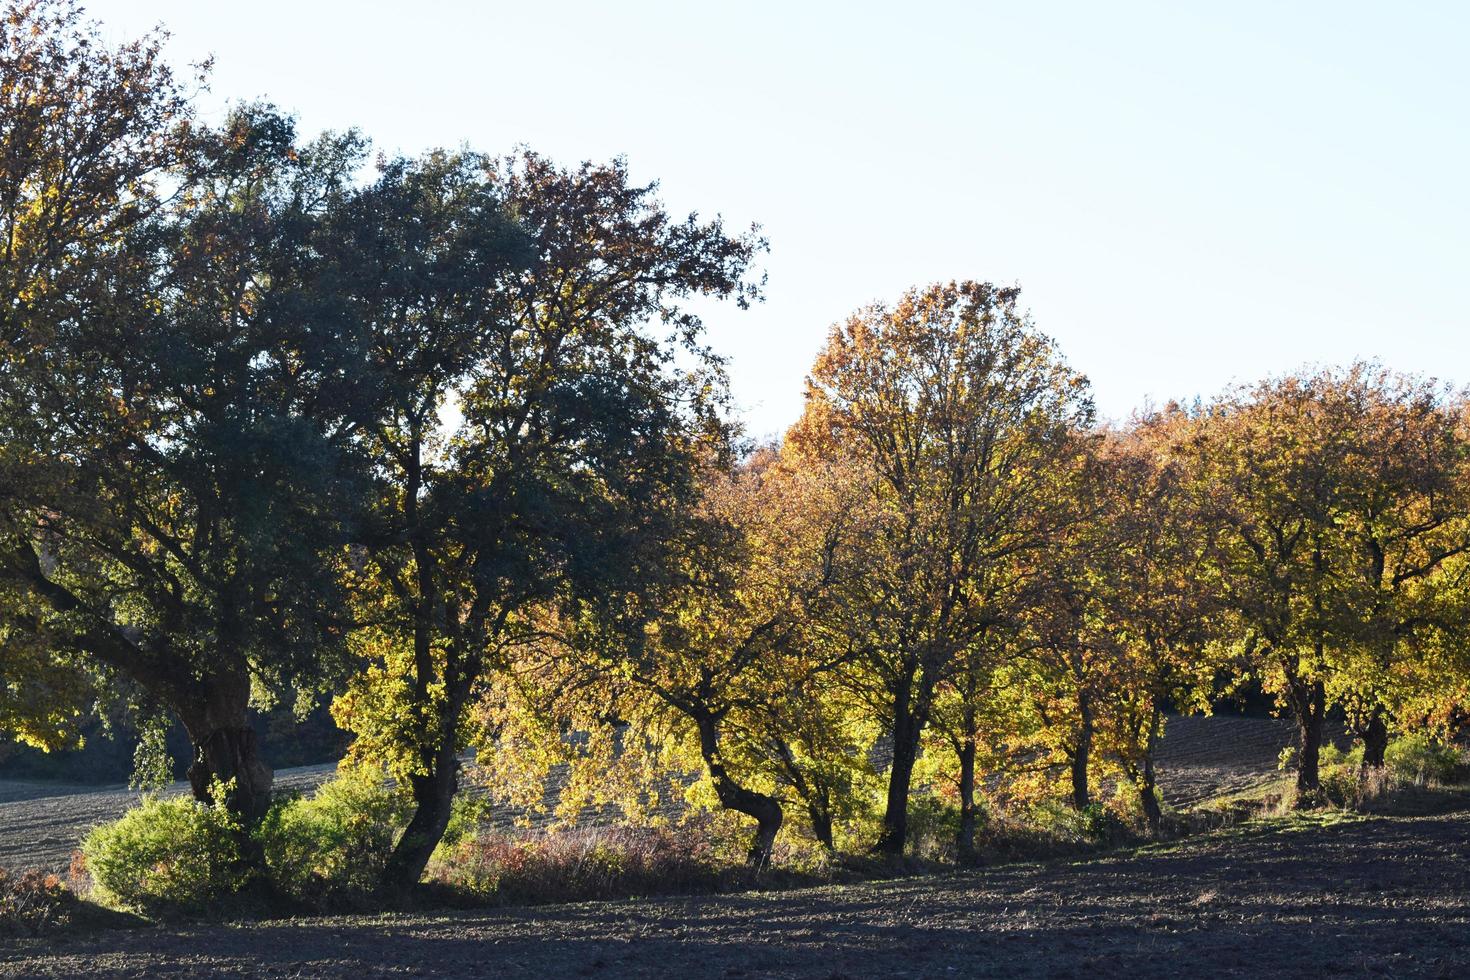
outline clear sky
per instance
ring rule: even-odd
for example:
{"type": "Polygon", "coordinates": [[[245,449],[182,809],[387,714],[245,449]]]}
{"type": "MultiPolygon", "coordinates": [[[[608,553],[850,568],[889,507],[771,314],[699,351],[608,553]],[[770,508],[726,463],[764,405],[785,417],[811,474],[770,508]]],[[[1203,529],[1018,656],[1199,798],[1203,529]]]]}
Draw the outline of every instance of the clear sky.
{"type": "Polygon", "coordinates": [[[1470,383],[1470,3],[1449,2],[881,2],[483,2],[347,0],[90,0],[114,40],[166,23],[175,64],[216,56],[210,104],[264,96],[297,114],[305,130],[359,126],[389,153],[466,144],[497,153],[522,142],[565,162],[625,155],[638,178],[658,178],[670,206],[763,225],[770,239],[768,300],[754,311],[716,310],[708,317],[713,345],[730,356],[733,390],[753,435],[779,432],[800,413],[802,379],[830,324],[868,301],[892,298],[909,285],[959,277],[1021,284],[1023,304],[1093,383],[1100,411],[1120,418],[1148,398],[1190,397],[1305,365],[1377,356],[1390,366],[1470,383]]]}

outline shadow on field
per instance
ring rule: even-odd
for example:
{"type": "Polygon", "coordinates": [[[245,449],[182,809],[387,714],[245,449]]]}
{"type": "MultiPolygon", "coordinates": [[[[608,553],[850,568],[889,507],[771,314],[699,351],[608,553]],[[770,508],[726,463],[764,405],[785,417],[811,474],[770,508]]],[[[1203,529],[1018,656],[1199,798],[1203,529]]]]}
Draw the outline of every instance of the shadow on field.
{"type": "Polygon", "coordinates": [[[1011,866],[937,877],[806,891],[508,910],[404,915],[105,934],[48,944],[33,942],[0,954],[0,974],[38,976],[405,976],[679,976],[683,977],[1050,976],[1313,976],[1372,973],[1393,976],[1465,976],[1470,969],[1470,857],[1466,853],[1470,816],[1455,814],[1409,819],[1375,818],[1299,828],[1265,825],[1130,855],[1073,864],[1011,866]]]}

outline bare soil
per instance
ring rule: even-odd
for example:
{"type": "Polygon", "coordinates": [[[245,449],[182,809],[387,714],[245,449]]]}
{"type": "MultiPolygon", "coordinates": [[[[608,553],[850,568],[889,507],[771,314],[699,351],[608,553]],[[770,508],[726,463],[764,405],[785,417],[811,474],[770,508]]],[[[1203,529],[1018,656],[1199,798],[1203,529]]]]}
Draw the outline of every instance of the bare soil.
{"type": "MultiPolygon", "coordinates": [[[[1282,749],[1297,745],[1296,729],[1291,720],[1226,716],[1190,716],[1166,718],[1164,734],[1156,751],[1159,787],[1168,804],[1179,806],[1247,792],[1279,777],[1279,760],[1282,749]]],[[[1352,740],[1341,724],[1328,724],[1323,732],[1327,741],[1345,749],[1352,740]]]]}
{"type": "MultiPolygon", "coordinates": [[[[1128,854],[1077,861],[1010,865],[963,873],[791,891],[462,912],[444,911],[68,933],[39,939],[0,941],[0,977],[395,977],[399,976],[788,977],[1175,977],[1470,976],[1470,794],[1426,791],[1409,801],[1416,815],[1266,821],[1128,854]]],[[[1160,752],[1161,787],[1171,803],[1184,804],[1241,792],[1277,777],[1276,756],[1294,738],[1290,725],[1268,719],[1171,719],[1160,752]]],[[[125,789],[0,782],[0,866],[61,866],[87,827],[118,815],[137,799],[125,789]]],[[[307,790],[329,774],[331,766],[278,773],[279,786],[307,790]]]]}
{"type": "Polygon", "coordinates": [[[571,905],[547,908],[282,921],[180,929],[152,928],[26,941],[0,950],[0,977],[396,977],[400,976],[785,977],[1177,977],[1470,976],[1470,811],[1463,796],[1451,800],[1455,812],[1417,816],[1261,824],[1126,855],[1080,862],[1009,866],[943,876],[787,892],[571,905]]]}

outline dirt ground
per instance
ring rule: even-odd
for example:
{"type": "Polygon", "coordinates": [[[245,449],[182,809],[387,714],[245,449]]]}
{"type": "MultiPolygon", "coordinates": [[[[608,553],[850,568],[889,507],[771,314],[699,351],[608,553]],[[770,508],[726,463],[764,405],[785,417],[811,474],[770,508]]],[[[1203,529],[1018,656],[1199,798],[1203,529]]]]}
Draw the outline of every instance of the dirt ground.
{"type": "MultiPolygon", "coordinates": [[[[1278,762],[1282,749],[1297,744],[1295,725],[1288,720],[1229,716],[1168,717],[1156,755],[1159,788],[1168,804],[1182,806],[1208,799],[1244,792],[1279,776],[1278,762]]],[[[1327,724],[1324,735],[1328,741],[1346,749],[1352,741],[1341,724],[1327,724]]]]}
{"type": "Polygon", "coordinates": [[[0,946],[0,977],[388,977],[411,976],[682,977],[1134,977],[1470,977],[1470,810],[1456,812],[1410,818],[1373,817],[1320,826],[1258,825],[1127,855],[1072,864],[1018,865],[937,877],[777,893],[655,900],[467,913],[406,914],[172,929],[149,928],[0,946]]]}
{"type": "MultiPolygon", "coordinates": [[[[15,869],[37,867],[54,871],[65,871],[72,852],[94,825],[115,819],[138,801],[139,794],[124,787],[105,787],[9,780],[0,780],[0,867],[15,869]]],[[[276,789],[308,791],[332,773],[336,766],[324,765],[285,770],[276,773],[276,789]]],[[[174,785],[170,792],[185,792],[185,784],[174,785]]]]}

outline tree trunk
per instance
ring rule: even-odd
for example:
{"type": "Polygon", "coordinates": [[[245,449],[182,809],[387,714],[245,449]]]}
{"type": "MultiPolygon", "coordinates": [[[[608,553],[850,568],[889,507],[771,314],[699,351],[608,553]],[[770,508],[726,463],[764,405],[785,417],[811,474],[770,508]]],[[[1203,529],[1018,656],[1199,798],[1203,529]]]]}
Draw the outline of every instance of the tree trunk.
{"type": "Polygon", "coordinates": [[[1158,836],[1162,823],[1162,811],[1156,788],[1156,776],[1154,766],[1154,749],[1157,741],[1160,721],[1160,712],[1155,705],[1151,718],[1149,731],[1144,750],[1140,777],[1137,784],[1140,797],[1140,802],[1150,834],[1154,836],[1158,836]]]}
{"type": "Polygon", "coordinates": [[[1386,763],[1386,751],[1389,739],[1389,733],[1381,709],[1375,709],[1359,733],[1363,744],[1363,768],[1365,772],[1372,769],[1383,769],[1386,763]]]}
{"type": "Polygon", "coordinates": [[[975,768],[976,746],[973,738],[966,738],[961,744],[958,752],[960,765],[959,791],[960,801],[960,818],[956,841],[957,860],[962,864],[971,864],[975,862],[975,837],[977,822],[977,814],[975,802],[975,768]]]}
{"type": "Polygon", "coordinates": [[[1320,779],[1319,766],[1325,708],[1325,686],[1320,680],[1309,685],[1301,684],[1300,696],[1294,700],[1298,701],[1299,749],[1300,753],[1296,785],[1298,806],[1305,807],[1315,805],[1320,789],[1320,779]]]}
{"type": "Polygon", "coordinates": [[[262,819],[270,806],[273,772],[260,757],[258,740],[248,716],[250,681],[247,673],[240,671],[208,676],[198,686],[176,695],[175,712],[183,723],[194,754],[187,774],[194,797],[202,802],[222,804],[241,817],[248,828],[262,819]],[[231,785],[222,800],[215,800],[211,791],[215,781],[231,785]]]}
{"type": "Polygon", "coordinates": [[[777,758],[788,780],[800,799],[805,803],[814,837],[828,852],[835,852],[832,824],[830,788],[820,776],[814,779],[804,772],[791,749],[789,743],[782,739],[774,739],[774,747],[777,758]]]}
{"type": "Polygon", "coordinates": [[[441,742],[427,773],[410,776],[410,787],[415,805],[414,813],[388,860],[383,873],[383,882],[388,891],[401,894],[410,890],[418,884],[433,852],[442,838],[448,825],[458,784],[459,763],[453,738],[445,738],[441,742]]]}
{"type": "Polygon", "coordinates": [[[785,816],[779,799],[746,788],[737,783],[729,774],[723,763],[719,743],[718,719],[710,713],[700,713],[694,717],[700,737],[701,753],[715,789],[722,806],[756,819],[757,827],[747,858],[747,865],[756,871],[769,865],[774,844],[785,816]]]}
{"type": "Polygon", "coordinates": [[[1075,808],[1081,810],[1088,806],[1091,801],[1088,774],[1093,735],[1094,722],[1090,697],[1084,693],[1079,693],[1079,708],[1080,720],[1075,748],[1071,760],[1071,779],[1073,802],[1075,808]]]}
{"type": "Polygon", "coordinates": [[[908,685],[903,685],[895,699],[895,713],[893,729],[893,761],[890,769],[884,815],[880,835],[873,848],[874,853],[896,856],[903,855],[907,836],[907,809],[913,770],[916,762],[923,725],[910,708],[908,685]]]}
{"type": "Polygon", "coordinates": [[[814,836],[826,851],[830,853],[835,852],[831,811],[824,801],[820,801],[814,797],[808,804],[808,812],[814,836]]]}

